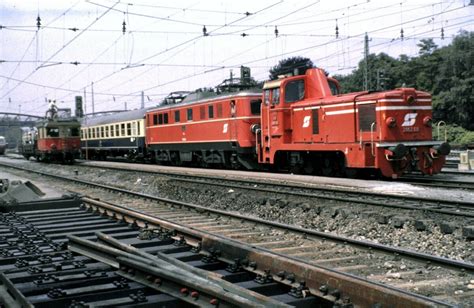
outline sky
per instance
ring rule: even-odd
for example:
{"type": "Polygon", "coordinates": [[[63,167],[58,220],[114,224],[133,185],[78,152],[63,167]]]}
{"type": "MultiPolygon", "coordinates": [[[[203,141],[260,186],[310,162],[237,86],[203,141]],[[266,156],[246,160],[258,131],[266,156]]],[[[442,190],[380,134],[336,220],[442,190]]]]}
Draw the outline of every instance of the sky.
{"type": "Polygon", "coordinates": [[[422,0],[379,0],[317,1],[289,0],[234,1],[194,0],[171,1],[149,0],[0,0],[0,112],[17,112],[36,115],[43,115],[50,100],[56,100],[60,108],[73,108],[75,95],[85,95],[86,112],[140,108],[143,91],[146,107],[156,106],[168,93],[175,91],[190,91],[204,87],[214,87],[233,74],[238,76],[240,65],[250,66],[255,80],[266,80],[270,68],[284,58],[298,56],[310,58],[316,66],[326,69],[331,74],[347,74],[356,68],[363,55],[365,32],[369,37],[369,49],[371,53],[384,52],[394,57],[404,54],[416,57],[419,49],[416,45],[422,38],[432,38],[439,47],[448,45],[460,30],[474,31],[474,5],[469,5],[473,0],[432,1],[422,0]]]}

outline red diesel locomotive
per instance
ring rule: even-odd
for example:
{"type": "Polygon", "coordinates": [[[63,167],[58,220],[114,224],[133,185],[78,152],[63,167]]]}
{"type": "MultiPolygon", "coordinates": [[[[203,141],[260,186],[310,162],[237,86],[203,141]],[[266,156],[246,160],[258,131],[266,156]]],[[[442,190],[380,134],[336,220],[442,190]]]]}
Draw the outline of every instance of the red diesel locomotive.
{"type": "Polygon", "coordinates": [[[406,172],[418,170],[425,174],[434,174],[440,171],[450,150],[448,143],[432,141],[431,95],[408,87],[382,92],[361,92],[339,95],[339,84],[335,79],[327,77],[323,69],[308,69],[304,75],[292,76],[266,82],[263,89],[263,94],[248,90],[203,98],[189,97],[179,104],[162,106],[146,111],[146,140],[147,150],[158,162],[177,165],[189,163],[205,166],[214,164],[227,167],[252,169],[274,169],[302,173],[328,175],[343,175],[361,173],[379,174],[385,177],[395,178],[406,172]]]}

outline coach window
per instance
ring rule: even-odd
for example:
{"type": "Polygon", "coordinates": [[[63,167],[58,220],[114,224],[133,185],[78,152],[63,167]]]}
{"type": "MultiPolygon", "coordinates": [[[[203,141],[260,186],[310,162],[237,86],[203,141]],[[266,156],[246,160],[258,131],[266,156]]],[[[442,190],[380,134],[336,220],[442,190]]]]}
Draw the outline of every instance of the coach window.
{"type": "Polygon", "coordinates": [[[163,114],[159,114],[158,117],[158,123],[159,125],[163,124],[163,114]]]}
{"type": "Polygon", "coordinates": [[[107,137],[108,139],[109,135],[109,126],[106,126],[105,129],[105,137],[107,137]]]}
{"type": "Polygon", "coordinates": [[[137,136],[140,136],[140,132],[141,128],[140,129],[141,123],[140,121],[137,121],[137,136]]]}
{"type": "Polygon", "coordinates": [[[153,125],[157,125],[158,123],[158,115],[157,114],[153,114],[153,125]]]}
{"type": "Polygon", "coordinates": [[[131,136],[131,124],[129,123],[127,123],[127,136],[131,136]]]}
{"type": "Polygon", "coordinates": [[[120,136],[120,131],[119,126],[120,128],[119,124],[116,124],[115,127],[115,132],[117,133],[115,133],[117,137],[120,136]]]}
{"type": "Polygon", "coordinates": [[[304,97],[305,92],[304,89],[304,81],[302,78],[301,80],[297,80],[293,81],[287,83],[285,87],[285,103],[290,103],[302,100],[304,97]]]}
{"type": "Polygon", "coordinates": [[[121,125],[121,136],[125,136],[125,125],[123,122],[121,125]]]}
{"type": "Polygon", "coordinates": [[[163,118],[163,122],[164,124],[168,124],[169,120],[169,118],[168,113],[164,113],[163,118]]]}
{"type": "Polygon", "coordinates": [[[181,122],[180,121],[180,111],[178,110],[176,110],[174,114],[175,123],[181,122]]]}
{"type": "Polygon", "coordinates": [[[105,136],[105,130],[103,126],[99,129],[101,129],[101,138],[104,138],[105,136]]]}
{"type": "Polygon", "coordinates": [[[280,90],[279,88],[275,88],[273,89],[272,90],[272,103],[273,105],[277,105],[279,104],[280,96],[280,90]]]}
{"type": "Polygon", "coordinates": [[[111,125],[110,128],[110,136],[113,137],[114,137],[114,131],[115,133],[114,129],[114,125],[111,125]]]}
{"type": "Polygon", "coordinates": [[[264,99],[265,105],[269,105],[270,103],[270,90],[268,89],[264,91],[264,99]]]}
{"type": "Polygon", "coordinates": [[[221,118],[222,116],[222,106],[221,104],[217,104],[217,118],[221,118]]]}
{"type": "Polygon", "coordinates": [[[193,110],[194,109],[191,108],[187,109],[187,119],[188,121],[192,121],[193,119],[193,110]]]}
{"type": "Polygon", "coordinates": [[[214,110],[213,105],[209,105],[208,108],[209,119],[215,118],[214,117],[214,110]]]}

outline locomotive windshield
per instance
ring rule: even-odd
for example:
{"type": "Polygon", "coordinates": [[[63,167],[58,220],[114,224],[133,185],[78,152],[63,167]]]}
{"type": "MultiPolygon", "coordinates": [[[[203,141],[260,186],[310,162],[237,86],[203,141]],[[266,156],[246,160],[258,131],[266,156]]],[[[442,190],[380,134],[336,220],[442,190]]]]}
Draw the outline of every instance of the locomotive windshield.
{"type": "Polygon", "coordinates": [[[59,137],[59,128],[47,128],[46,131],[46,135],[49,137],[59,137]]]}
{"type": "Polygon", "coordinates": [[[304,79],[299,79],[301,80],[297,80],[289,82],[285,87],[285,102],[288,103],[299,101],[303,99],[304,99],[305,92],[304,85],[304,79]]]}

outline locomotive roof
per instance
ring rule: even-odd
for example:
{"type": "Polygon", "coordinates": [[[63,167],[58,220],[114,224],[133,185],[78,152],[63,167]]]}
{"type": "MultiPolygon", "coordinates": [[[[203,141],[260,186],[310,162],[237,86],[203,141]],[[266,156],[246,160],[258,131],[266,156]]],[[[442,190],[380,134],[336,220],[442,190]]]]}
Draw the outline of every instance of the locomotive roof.
{"type": "MultiPolygon", "coordinates": [[[[192,96],[188,96],[183,102],[177,104],[163,105],[152,108],[146,112],[167,109],[174,107],[178,107],[207,102],[225,99],[229,99],[235,97],[239,97],[252,96],[261,94],[261,89],[257,88],[249,89],[244,91],[228,93],[225,93],[213,96],[198,97],[196,98],[192,96]]],[[[207,93],[206,91],[202,93],[207,93]]]]}
{"type": "Polygon", "coordinates": [[[118,113],[111,114],[90,118],[85,118],[80,121],[83,126],[91,126],[109,124],[119,122],[138,120],[144,118],[147,109],[136,109],[134,110],[126,111],[118,113]]]}

